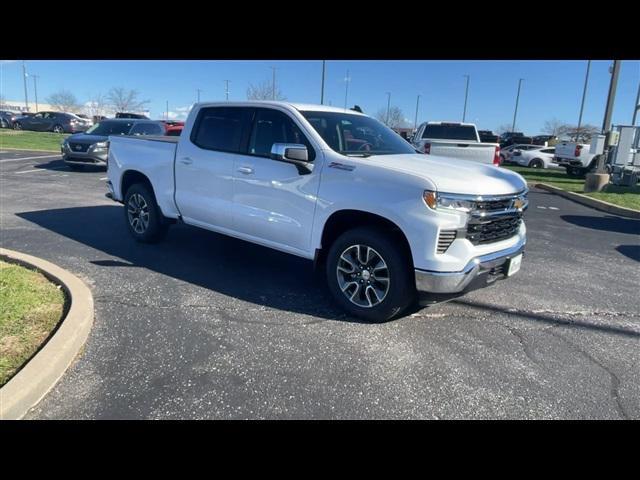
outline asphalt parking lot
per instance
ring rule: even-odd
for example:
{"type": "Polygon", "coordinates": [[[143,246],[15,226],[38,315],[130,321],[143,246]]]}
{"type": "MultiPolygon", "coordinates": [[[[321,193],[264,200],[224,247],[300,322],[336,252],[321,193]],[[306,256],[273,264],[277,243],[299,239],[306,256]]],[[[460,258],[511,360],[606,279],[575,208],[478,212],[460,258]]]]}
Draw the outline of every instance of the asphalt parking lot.
{"type": "Polygon", "coordinates": [[[640,221],[608,215],[539,190],[530,194],[531,206],[526,215],[529,244],[521,272],[511,279],[444,303],[439,303],[387,324],[369,325],[345,316],[333,303],[320,277],[314,276],[310,262],[264,248],[186,226],[174,226],[163,244],[137,245],[125,230],[122,207],[105,198],[105,170],[71,172],[54,153],[2,151],[0,155],[1,246],[51,260],[82,278],[94,291],[96,321],[83,353],[57,385],[30,414],[28,418],[223,418],[348,418],[601,419],[640,418],[640,221]]]}

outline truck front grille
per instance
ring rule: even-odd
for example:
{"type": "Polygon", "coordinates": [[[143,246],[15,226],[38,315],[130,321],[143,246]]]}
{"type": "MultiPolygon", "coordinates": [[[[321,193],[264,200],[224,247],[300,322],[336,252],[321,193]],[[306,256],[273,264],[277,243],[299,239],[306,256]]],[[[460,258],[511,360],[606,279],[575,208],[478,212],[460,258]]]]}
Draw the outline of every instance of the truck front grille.
{"type": "Polygon", "coordinates": [[[503,240],[511,237],[517,234],[522,221],[521,214],[516,214],[505,216],[479,218],[469,221],[467,228],[466,238],[475,245],[491,243],[503,240]]]}
{"type": "Polygon", "coordinates": [[[438,238],[437,251],[438,254],[442,254],[446,252],[449,247],[455,239],[457,235],[457,230],[441,230],[438,238]]]}

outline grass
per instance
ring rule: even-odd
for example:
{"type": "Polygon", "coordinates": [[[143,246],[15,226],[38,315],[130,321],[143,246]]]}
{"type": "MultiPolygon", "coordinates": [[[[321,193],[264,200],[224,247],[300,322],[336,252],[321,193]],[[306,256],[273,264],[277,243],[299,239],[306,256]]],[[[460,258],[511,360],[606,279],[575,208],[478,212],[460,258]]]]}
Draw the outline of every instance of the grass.
{"type": "Polygon", "coordinates": [[[39,348],[59,322],[64,310],[65,296],[62,290],[38,272],[0,260],[0,386],[6,383],[39,348]]]}
{"type": "Polygon", "coordinates": [[[61,134],[45,132],[37,132],[16,130],[4,129],[0,129],[0,150],[4,148],[60,152],[60,142],[69,135],[61,134]]]}
{"type": "Polygon", "coordinates": [[[623,207],[640,210],[640,186],[628,187],[609,185],[601,192],[585,193],[583,191],[585,179],[573,178],[568,177],[564,170],[543,170],[514,166],[505,166],[505,168],[515,171],[523,176],[529,182],[545,183],[557,187],[561,188],[566,191],[578,193],[623,207]]]}

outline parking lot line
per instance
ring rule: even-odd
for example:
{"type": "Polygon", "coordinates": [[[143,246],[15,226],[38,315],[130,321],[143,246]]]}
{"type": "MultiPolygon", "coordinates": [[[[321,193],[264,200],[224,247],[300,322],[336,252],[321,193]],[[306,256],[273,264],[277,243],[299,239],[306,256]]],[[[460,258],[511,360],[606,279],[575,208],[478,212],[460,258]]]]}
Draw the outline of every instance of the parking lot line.
{"type": "Polygon", "coordinates": [[[44,155],[42,156],[38,156],[26,157],[10,159],[0,159],[0,163],[6,163],[18,161],[29,160],[40,159],[47,158],[60,157],[60,155],[44,155]]]}
{"type": "Polygon", "coordinates": [[[42,172],[54,170],[66,170],[66,168],[51,168],[49,169],[35,169],[22,171],[14,172],[13,173],[17,174],[28,173],[42,172]]]}

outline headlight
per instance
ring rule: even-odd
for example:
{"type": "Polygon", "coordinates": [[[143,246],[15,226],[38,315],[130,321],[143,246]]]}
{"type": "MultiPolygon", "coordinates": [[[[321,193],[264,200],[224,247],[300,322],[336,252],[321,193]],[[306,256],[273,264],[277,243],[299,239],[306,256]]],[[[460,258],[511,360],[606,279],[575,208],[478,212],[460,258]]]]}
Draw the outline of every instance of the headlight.
{"type": "Polygon", "coordinates": [[[472,211],[476,205],[476,201],[468,200],[452,195],[443,194],[432,191],[426,190],[423,195],[423,198],[428,207],[434,210],[453,211],[468,212],[472,211]]]}
{"type": "Polygon", "coordinates": [[[105,150],[108,148],[109,142],[107,141],[103,142],[99,142],[93,145],[93,150],[105,150]]]}

